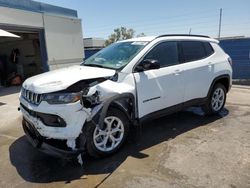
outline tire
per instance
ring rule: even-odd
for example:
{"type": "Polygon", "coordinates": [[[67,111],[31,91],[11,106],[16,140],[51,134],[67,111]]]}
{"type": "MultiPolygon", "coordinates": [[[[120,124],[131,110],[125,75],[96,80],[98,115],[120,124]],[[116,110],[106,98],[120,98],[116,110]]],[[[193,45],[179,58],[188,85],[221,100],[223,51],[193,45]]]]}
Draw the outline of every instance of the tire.
{"type": "Polygon", "coordinates": [[[123,112],[116,108],[110,108],[108,111],[104,121],[104,130],[102,130],[98,129],[95,125],[91,124],[86,124],[86,130],[85,128],[86,134],[86,148],[89,155],[94,157],[97,158],[104,157],[115,153],[124,143],[128,135],[129,131],[129,121],[127,117],[123,112]],[[117,132],[114,132],[115,128],[117,128],[117,132]],[[116,141],[113,140],[116,139],[116,141]],[[110,124],[110,129],[109,127],[110,124]],[[106,150],[105,148],[106,145],[106,150]]]}
{"type": "Polygon", "coordinates": [[[203,111],[204,111],[206,115],[214,115],[219,113],[224,107],[226,99],[226,93],[227,95],[226,89],[224,85],[220,83],[219,83],[214,86],[208,99],[206,103],[203,107],[203,111]]]}

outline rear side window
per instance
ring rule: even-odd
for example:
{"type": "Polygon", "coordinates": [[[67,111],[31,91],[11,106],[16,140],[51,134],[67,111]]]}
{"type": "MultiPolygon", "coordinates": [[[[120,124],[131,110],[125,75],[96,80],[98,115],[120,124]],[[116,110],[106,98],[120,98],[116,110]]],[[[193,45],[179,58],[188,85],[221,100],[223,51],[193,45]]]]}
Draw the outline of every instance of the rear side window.
{"type": "Polygon", "coordinates": [[[147,59],[151,59],[156,60],[159,62],[161,67],[165,67],[173,65],[178,64],[178,47],[177,42],[173,41],[169,41],[167,42],[163,42],[154,47],[144,58],[144,60],[147,59]]]}
{"type": "Polygon", "coordinates": [[[214,50],[209,42],[205,42],[203,43],[206,51],[207,55],[208,56],[212,55],[214,52],[214,50]]]}
{"type": "Polygon", "coordinates": [[[202,59],[208,56],[207,55],[205,48],[203,44],[203,42],[195,41],[183,41],[179,43],[181,43],[182,51],[182,55],[185,56],[180,59],[182,59],[186,62],[194,61],[197,60],[202,59]]]}

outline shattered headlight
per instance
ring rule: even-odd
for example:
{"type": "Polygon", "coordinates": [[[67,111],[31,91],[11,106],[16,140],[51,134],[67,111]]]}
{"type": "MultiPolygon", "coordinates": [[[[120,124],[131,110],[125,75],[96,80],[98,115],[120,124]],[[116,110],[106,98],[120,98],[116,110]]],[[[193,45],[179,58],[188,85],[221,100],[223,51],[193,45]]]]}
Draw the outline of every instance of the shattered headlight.
{"type": "Polygon", "coordinates": [[[85,108],[89,108],[97,105],[100,103],[99,94],[99,92],[97,91],[92,95],[88,96],[84,95],[82,97],[82,101],[81,99],[82,104],[85,108]]]}
{"type": "Polygon", "coordinates": [[[42,98],[42,100],[48,102],[50,104],[62,104],[73,103],[79,101],[81,97],[81,93],[52,93],[50,94],[44,94],[42,98]]]}

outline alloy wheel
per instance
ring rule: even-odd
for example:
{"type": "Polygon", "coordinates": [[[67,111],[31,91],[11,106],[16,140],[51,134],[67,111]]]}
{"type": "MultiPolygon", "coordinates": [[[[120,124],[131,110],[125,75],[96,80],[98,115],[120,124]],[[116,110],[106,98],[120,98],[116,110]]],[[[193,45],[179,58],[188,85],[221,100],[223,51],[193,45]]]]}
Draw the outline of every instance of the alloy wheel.
{"type": "Polygon", "coordinates": [[[94,144],[97,149],[101,151],[108,152],[113,150],[117,148],[120,143],[122,142],[124,135],[124,126],[122,121],[117,117],[113,116],[109,116],[104,119],[104,128],[103,130],[98,127],[95,128],[93,135],[94,144]]]}
{"type": "Polygon", "coordinates": [[[211,103],[212,108],[214,111],[218,111],[223,107],[225,96],[225,94],[222,88],[217,88],[214,92],[212,96],[211,103]]]}

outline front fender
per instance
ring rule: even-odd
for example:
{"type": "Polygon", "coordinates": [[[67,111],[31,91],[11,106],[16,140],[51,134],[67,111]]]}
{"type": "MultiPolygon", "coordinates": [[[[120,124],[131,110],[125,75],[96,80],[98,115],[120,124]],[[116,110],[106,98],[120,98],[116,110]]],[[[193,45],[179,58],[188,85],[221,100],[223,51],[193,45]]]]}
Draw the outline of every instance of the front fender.
{"type": "Polygon", "coordinates": [[[130,85],[121,83],[114,82],[109,80],[90,88],[89,88],[87,96],[91,96],[92,95],[98,91],[99,95],[99,99],[100,103],[92,108],[91,110],[91,114],[88,120],[93,122],[102,129],[104,120],[107,114],[108,109],[111,105],[115,105],[124,111],[128,117],[132,122],[134,119],[136,110],[135,109],[135,98],[133,93],[135,88],[130,85]],[[129,115],[123,105],[118,103],[118,100],[122,100],[124,99],[130,99],[133,107],[131,112],[132,116],[129,115]]]}

